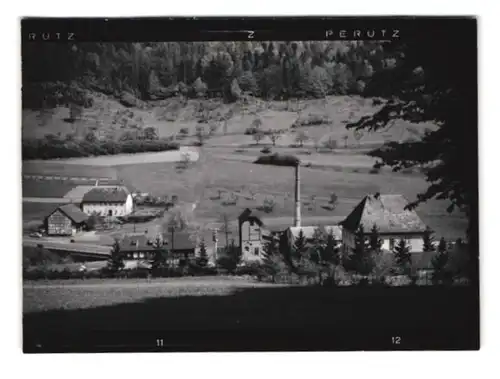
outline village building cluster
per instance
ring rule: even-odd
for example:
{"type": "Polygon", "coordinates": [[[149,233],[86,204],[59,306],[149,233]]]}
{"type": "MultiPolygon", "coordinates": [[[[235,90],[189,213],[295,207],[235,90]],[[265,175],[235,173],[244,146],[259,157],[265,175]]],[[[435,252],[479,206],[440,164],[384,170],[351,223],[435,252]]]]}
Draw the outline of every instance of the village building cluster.
{"type": "MultiPolygon", "coordinates": [[[[266,244],[273,239],[284,241],[291,251],[296,240],[301,234],[309,244],[318,231],[326,235],[332,234],[342,255],[347,255],[355,249],[355,234],[359,227],[363,226],[366,236],[370,235],[371,230],[375,225],[382,243],[382,251],[391,252],[398,240],[404,239],[410,251],[416,257],[423,252],[423,242],[427,227],[415,211],[406,209],[408,202],[401,194],[372,194],[365,196],[342,222],[329,225],[302,225],[300,197],[300,175],[298,165],[295,170],[295,204],[293,225],[278,227],[266,224],[266,214],[260,211],[247,208],[238,216],[238,241],[235,247],[239,249],[242,263],[260,262],[264,259],[266,244]]],[[[101,186],[97,184],[85,192],[79,204],[68,204],[58,207],[45,218],[45,228],[48,236],[73,236],[87,228],[90,216],[95,215],[106,218],[111,218],[127,216],[134,212],[134,198],[126,186],[101,186]]],[[[152,260],[159,244],[169,250],[170,264],[179,264],[195,257],[199,249],[199,241],[187,232],[181,231],[149,235],[145,233],[130,233],[123,236],[120,243],[120,251],[126,260],[152,260]]],[[[218,232],[214,230],[214,244],[213,253],[208,258],[214,264],[221,249],[217,248],[218,232]]],[[[424,262],[424,268],[430,264],[430,259],[416,259],[415,262],[424,262]]]]}

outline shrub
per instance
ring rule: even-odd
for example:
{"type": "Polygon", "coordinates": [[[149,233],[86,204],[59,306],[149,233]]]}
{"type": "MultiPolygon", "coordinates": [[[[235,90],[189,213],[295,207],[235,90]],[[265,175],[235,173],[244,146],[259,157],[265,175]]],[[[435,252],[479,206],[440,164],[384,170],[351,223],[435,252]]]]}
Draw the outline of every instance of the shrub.
{"type": "Polygon", "coordinates": [[[258,164],[262,164],[282,166],[292,166],[294,167],[301,163],[297,157],[289,155],[281,155],[276,153],[271,155],[264,155],[259,157],[254,163],[258,164]]]}
{"type": "Polygon", "coordinates": [[[179,134],[186,136],[189,135],[189,129],[185,127],[183,129],[182,127],[179,131],[179,134]]]}
{"type": "Polygon", "coordinates": [[[264,147],[261,151],[261,153],[267,154],[271,153],[271,148],[268,147],[264,147]]]}
{"type": "Polygon", "coordinates": [[[380,169],[378,168],[374,168],[370,169],[369,173],[372,174],[378,174],[380,173],[380,169]]]}
{"type": "Polygon", "coordinates": [[[276,204],[275,200],[271,198],[266,198],[263,203],[262,206],[259,207],[259,210],[261,210],[265,212],[266,213],[270,213],[273,211],[276,204]]]}

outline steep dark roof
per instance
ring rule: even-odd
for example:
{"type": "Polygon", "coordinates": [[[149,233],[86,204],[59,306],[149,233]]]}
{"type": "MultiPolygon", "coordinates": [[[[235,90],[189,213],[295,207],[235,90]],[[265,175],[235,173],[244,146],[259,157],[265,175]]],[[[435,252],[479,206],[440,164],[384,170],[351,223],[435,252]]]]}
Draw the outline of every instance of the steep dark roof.
{"type": "MultiPolygon", "coordinates": [[[[174,239],[173,250],[189,250],[194,249],[196,248],[196,244],[194,240],[192,239],[190,234],[185,232],[176,232],[178,233],[174,233],[174,239]]],[[[168,245],[171,249],[172,247],[171,235],[167,237],[168,245]]]]}
{"type": "Polygon", "coordinates": [[[78,224],[84,222],[90,217],[74,204],[66,204],[64,205],[59,207],[51,213],[51,214],[58,210],[60,211],[73,221],[73,222],[78,224]]]}
{"type": "Polygon", "coordinates": [[[127,188],[122,186],[116,187],[98,187],[94,188],[89,191],[83,196],[82,203],[124,203],[130,193],[127,188]]]}
{"type": "Polygon", "coordinates": [[[155,250],[153,243],[157,237],[153,235],[141,234],[126,234],[120,242],[120,250],[124,252],[143,251],[151,251],[155,250]],[[147,244],[149,240],[151,243],[147,244]]]}
{"type": "Polygon", "coordinates": [[[368,233],[375,223],[380,233],[404,233],[421,232],[425,231],[426,226],[414,210],[404,210],[408,202],[402,195],[369,195],[364,198],[354,209],[340,225],[349,230],[354,231],[362,224],[365,232],[368,233]]]}

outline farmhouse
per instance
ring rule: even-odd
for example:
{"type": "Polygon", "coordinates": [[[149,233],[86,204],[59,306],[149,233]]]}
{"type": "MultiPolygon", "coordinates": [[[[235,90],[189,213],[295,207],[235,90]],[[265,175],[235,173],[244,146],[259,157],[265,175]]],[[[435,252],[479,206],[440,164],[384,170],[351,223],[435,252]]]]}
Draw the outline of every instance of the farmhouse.
{"type": "Polygon", "coordinates": [[[125,186],[107,187],[94,187],[84,195],[81,203],[83,212],[84,212],[88,215],[95,214],[102,216],[124,216],[130,214],[133,210],[133,199],[131,194],[125,186]]]}
{"type": "Polygon", "coordinates": [[[71,236],[80,231],[86,226],[86,222],[89,216],[74,204],[67,204],[57,208],[45,218],[45,228],[48,235],[71,236]]]}
{"type": "Polygon", "coordinates": [[[377,227],[382,241],[382,249],[392,251],[395,245],[399,239],[405,239],[410,248],[410,252],[422,252],[423,248],[423,238],[426,228],[426,226],[414,210],[406,210],[405,208],[408,202],[402,195],[382,195],[378,194],[365,196],[360,202],[341,224],[342,226],[342,241],[345,253],[351,251],[355,246],[355,232],[362,225],[365,233],[368,237],[374,224],[377,227]]]}
{"type": "Polygon", "coordinates": [[[166,252],[167,263],[172,264],[181,264],[185,263],[189,260],[194,258],[196,244],[190,238],[188,233],[177,232],[169,235],[167,233],[156,236],[150,236],[144,233],[138,234],[127,234],[120,242],[120,251],[124,256],[125,259],[132,260],[153,260],[159,248],[166,252]],[[160,237],[158,242],[156,240],[160,237]]]}

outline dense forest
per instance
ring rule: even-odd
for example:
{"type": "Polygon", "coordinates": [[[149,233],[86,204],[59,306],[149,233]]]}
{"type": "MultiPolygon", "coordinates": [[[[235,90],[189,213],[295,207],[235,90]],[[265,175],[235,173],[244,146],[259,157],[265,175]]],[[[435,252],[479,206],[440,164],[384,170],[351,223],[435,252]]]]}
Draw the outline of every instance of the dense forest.
{"type": "Polygon", "coordinates": [[[376,72],[387,71],[397,65],[398,57],[385,52],[383,43],[362,41],[342,42],[331,41],[309,42],[189,42],[44,44],[25,43],[22,47],[23,107],[32,109],[49,108],[61,104],[75,104],[86,106],[86,91],[91,90],[119,97],[126,93],[145,101],[167,98],[178,95],[186,97],[221,97],[227,102],[235,101],[243,94],[250,94],[267,100],[306,97],[321,98],[331,94],[352,94],[377,95],[371,79],[376,72]]]}

